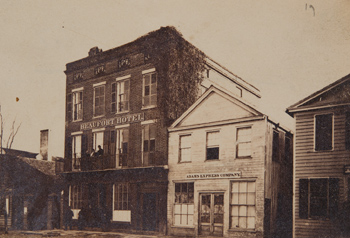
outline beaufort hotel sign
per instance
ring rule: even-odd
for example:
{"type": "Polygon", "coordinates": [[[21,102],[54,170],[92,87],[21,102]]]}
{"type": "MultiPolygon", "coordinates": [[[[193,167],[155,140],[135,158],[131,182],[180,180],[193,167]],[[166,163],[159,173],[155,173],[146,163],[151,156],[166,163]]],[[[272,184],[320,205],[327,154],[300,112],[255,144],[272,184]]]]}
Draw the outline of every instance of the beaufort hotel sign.
{"type": "Polygon", "coordinates": [[[130,123],[134,123],[144,121],[144,113],[137,113],[135,114],[131,114],[114,118],[106,119],[84,123],[83,122],[80,126],[80,130],[86,130],[103,127],[117,125],[130,123]]]}

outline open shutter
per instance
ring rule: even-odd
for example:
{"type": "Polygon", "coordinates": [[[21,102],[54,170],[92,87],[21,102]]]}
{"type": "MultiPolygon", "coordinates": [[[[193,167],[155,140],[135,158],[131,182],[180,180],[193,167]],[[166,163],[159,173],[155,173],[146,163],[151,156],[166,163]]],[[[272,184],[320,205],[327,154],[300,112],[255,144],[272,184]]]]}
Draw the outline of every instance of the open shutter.
{"type": "Polygon", "coordinates": [[[64,168],[65,166],[65,171],[71,171],[72,169],[72,138],[70,137],[66,137],[66,143],[65,147],[66,149],[65,154],[66,158],[65,156],[65,161],[64,168]]]}
{"type": "Polygon", "coordinates": [[[308,196],[309,198],[308,191],[308,179],[300,179],[299,182],[299,217],[302,219],[307,219],[308,217],[308,196]]]}
{"type": "Polygon", "coordinates": [[[339,193],[339,179],[337,178],[330,178],[329,181],[329,216],[331,219],[336,218],[338,211],[339,193]]]}

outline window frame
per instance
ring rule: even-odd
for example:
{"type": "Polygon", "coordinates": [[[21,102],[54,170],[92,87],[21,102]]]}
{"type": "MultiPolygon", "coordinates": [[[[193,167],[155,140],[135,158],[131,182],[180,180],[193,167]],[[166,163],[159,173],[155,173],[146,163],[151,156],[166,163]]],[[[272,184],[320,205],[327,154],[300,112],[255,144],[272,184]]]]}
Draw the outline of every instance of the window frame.
{"type": "MultiPolygon", "coordinates": [[[[313,137],[314,141],[314,151],[316,152],[320,152],[333,151],[334,149],[334,113],[324,113],[320,114],[315,114],[314,117],[314,133],[313,137]],[[326,116],[329,115],[331,116],[332,125],[331,126],[331,132],[332,130],[330,137],[331,135],[331,148],[329,149],[317,148],[317,130],[317,117],[320,116],[326,116]]],[[[324,136],[321,137],[324,138],[324,136]]]]}
{"type": "Polygon", "coordinates": [[[213,130],[211,131],[207,131],[206,134],[206,156],[205,161],[216,161],[220,160],[220,139],[219,134],[220,136],[220,130],[213,130]],[[217,139],[217,144],[212,145],[208,145],[208,140],[209,134],[213,134],[216,133],[218,134],[217,139]],[[209,154],[208,152],[208,148],[209,150],[217,148],[217,158],[212,158],[208,159],[209,154]]]}
{"type": "Polygon", "coordinates": [[[117,183],[113,183],[113,192],[112,211],[113,215],[112,216],[112,220],[115,222],[122,222],[131,223],[131,198],[130,193],[131,189],[130,187],[130,183],[124,182],[115,182],[117,183]],[[121,186],[122,188],[122,194],[124,194],[128,197],[124,201],[124,196],[122,195],[121,207],[119,207],[120,202],[118,198],[120,198],[119,191],[119,187],[117,190],[117,186],[121,186]],[[123,192],[123,188],[126,188],[126,193],[123,192]],[[126,202],[126,209],[124,206],[126,202]],[[123,217],[123,219],[119,218],[123,217]]]}
{"type": "Polygon", "coordinates": [[[98,150],[98,145],[100,145],[103,150],[104,144],[104,134],[105,130],[104,129],[102,130],[98,130],[94,131],[93,129],[92,134],[92,149],[96,150],[95,151],[96,154],[98,150]],[[98,144],[99,143],[96,143],[97,134],[101,134],[100,133],[102,134],[102,143],[98,144]]]}
{"type": "Polygon", "coordinates": [[[157,129],[157,124],[155,123],[148,123],[150,124],[146,124],[142,125],[142,159],[143,165],[147,166],[151,166],[156,164],[156,149],[157,137],[156,133],[157,129]],[[153,163],[150,163],[150,154],[152,154],[153,152],[153,163]],[[151,126],[153,130],[154,128],[154,137],[151,137],[151,126]],[[151,150],[151,145],[151,141],[155,141],[152,143],[154,147],[154,150],[151,150]],[[147,152],[148,158],[147,165],[145,159],[146,155],[147,152]],[[145,145],[145,141],[149,141],[147,143],[147,151],[145,150],[146,146],[145,145]],[[146,137],[146,130],[148,130],[148,138],[144,138],[146,137]]]}
{"type": "Polygon", "coordinates": [[[72,210],[78,210],[82,209],[84,200],[83,199],[83,186],[81,185],[73,184],[69,186],[70,195],[69,202],[69,206],[70,206],[72,210]],[[76,193],[78,194],[75,194],[76,193]]]}
{"type": "Polygon", "coordinates": [[[154,68],[150,70],[147,70],[143,72],[143,76],[142,93],[142,109],[157,107],[158,95],[158,75],[154,68]],[[147,85],[145,84],[146,76],[149,76],[150,83],[147,85]],[[149,95],[145,96],[146,90],[146,86],[149,86],[149,95]],[[145,103],[145,98],[149,98],[149,102],[146,106],[145,103]],[[152,75],[155,75],[155,83],[152,83],[152,75]],[[156,103],[152,104],[152,96],[156,97],[155,98],[155,102],[156,103]],[[152,86],[155,85],[155,92],[152,91],[152,86]]]}
{"type": "Polygon", "coordinates": [[[81,167],[81,161],[80,161],[82,157],[82,147],[83,141],[82,134],[73,134],[75,135],[71,135],[72,140],[71,144],[72,143],[71,149],[72,151],[72,168],[75,169],[80,169],[81,167]],[[77,147],[77,138],[80,137],[80,147],[81,148],[77,147]],[[80,148],[80,156],[77,157],[76,155],[77,149],[79,150],[80,148]],[[77,162],[76,166],[74,166],[74,162],[77,162]]]}
{"type": "Polygon", "coordinates": [[[101,117],[105,115],[105,99],[106,93],[105,88],[106,90],[105,83],[106,82],[104,82],[97,84],[93,85],[93,118],[96,118],[101,117]],[[99,88],[103,88],[103,95],[100,95],[96,96],[96,89],[101,89],[99,88]],[[100,107],[102,111],[101,114],[96,114],[96,109],[99,109],[100,107]],[[97,107],[96,104],[96,100],[98,96],[99,101],[99,105],[97,107]],[[103,103],[100,102],[102,98],[103,98],[103,103]]]}
{"type": "Polygon", "coordinates": [[[183,135],[179,135],[179,157],[178,162],[181,163],[188,163],[192,162],[192,135],[190,134],[181,134],[183,135]],[[184,147],[182,147],[183,143],[182,142],[182,138],[186,138],[184,137],[188,137],[190,141],[189,144],[191,145],[184,147]],[[183,156],[182,151],[185,150],[189,150],[189,159],[185,160],[183,160],[183,156]]]}
{"type": "Polygon", "coordinates": [[[74,122],[78,121],[82,121],[83,119],[83,89],[75,91],[72,91],[72,121],[74,122]],[[80,109],[76,109],[76,106],[79,106],[80,104],[80,109]],[[78,102],[76,102],[77,100],[78,97],[78,102]]]}
{"type": "MultiPolygon", "coordinates": [[[[256,228],[257,216],[257,197],[256,180],[233,180],[231,181],[230,182],[230,192],[229,213],[229,229],[235,230],[239,229],[240,230],[255,230],[256,228]],[[233,217],[237,217],[238,225],[241,217],[242,219],[247,218],[246,223],[246,227],[234,227],[232,226],[233,220],[232,222],[233,217]],[[240,184],[243,183],[247,183],[246,186],[246,191],[240,192],[240,190],[236,191],[233,191],[233,185],[234,183],[238,183],[238,189],[242,188],[241,187],[240,184]],[[248,219],[250,216],[250,218],[254,217],[254,228],[250,227],[248,227],[248,219]],[[254,203],[248,203],[248,193],[253,194],[254,194],[254,203]],[[254,207],[254,215],[248,216],[248,207],[254,207]],[[246,207],[246,215],[241,215],[240,217],[240,207],[246,207]],[[254,190],[253,192],[249,191],[248,184],[249,183],[253,183],[254,185],[254,190]],[[244,193],[246,196],[245,195],[246,200],[245,203],[240,203],[239,199],[245,197],[239,195],[244,193]],[[233,207],[238,207],[237,212],[237,216],[232,215],[233,211],[233,207]],[[233,194],[237,194],[237,203],[233,202],[234,198],[233,194]]],[[[243,211],[245,209],[242,209],[242,213],[243,211]]]]}
{"type": "Polygon", "coordinates": [[[346,150],[350,150],[350,111],[346,111],[345,114],[345,148],[346,150]]]}
{"type": "MultiPolygon", "coordinates": [[[[340,194],[340,183],[341,179],[333,177],[332,178],[326,177],[328,178],[307,178],[303,179],[303,178],[299,179],[299,219],[308,219],[321,220],[330,219],[337,216],[339,206],[340,194]],[[313,197],[312,188],[312,182],[317,182],[317,179],[320,183],[320,180],[326,180],[327,184],[326,185],[326,191],[322,191],[327,195],[326,200],[327,198],[326,204],[327,202],[325,214],[314,214],[313,211],[319,212],[319,209],[312,209],[312,204],[316,204],[315,201],[322,199],[318,197],[313,197]],[[333,189],[337,194],[330,193],[333,189]],[[311,200],[315,198],[317,200],[311,200]]],[[[320,192],[319,189],[315,192],[320,192]]],[[[324,208],[324,206],[321,207],[324,208]]]]}
{"type": "Polygon", "coordinates": [[[194,222],[194,214],[195,216],[194,209],[194,194],[195,194],[194,190],[195,190],[194,186],[194,182],[174,182],[173,185],[174,185],[173,210],[173,225],[179,227],[192,227],[195,225],[194,222]],[[182,189],[184,184],[186,184],[186,188],[187,202],[177,201],[176,187],[179,185],[181,190],[180,193],[179,200],[181,200],[182,194],[182,189]],[[182,224],[182,216],[186,216],[186,222],[188,224],[182,224]],[[180,223],[176,225],[176,216],[180,216],[180,223]],[[192,192],[192,196],[190,199],[190,192],[189,187],[190,183],[192,185],[192,189],[191,194],[192,192]],[[192,216],[192,224],[189,224],[189,217],[192,216]],[[178,214],[176,210],[180,210],[178,214]],[[178,207],[179,205],[179,209],[175,209],[178,207]],[[183,209],[185,205],[186,209],[183,209]],[[192,206],[192,210],[191,208],[190,206],[192,206]],[[183,211],[186,210],[186,212],[183,211]]]}
{"type": "Polygon", "coordinates": [[[248,126],[244,126],[236,128],[236,157],[237,159],[252,158],[252,126],[250,125],[248,126]],[[239,145],[241,144],[250,144],[250,153],[249,155],[239,156],[239,145]],[[249,140],[244,141],[240,141],[239,136],[239,130],[246,130],[249,129],[250,131],[250,136],[249,140]]]}
{"type": "Polygon", "coordinates": [[[127,164],[129,156],[128,152],[129,148],[129,144],[130,131],[129,126],[123,126],[125,127],[121,127],[115,128],[114,134],[115,132],[115,143],[116,147],[115,151],[116,161],[116,168],[119,168],[127,166],[127,164]],[[126,149],[126,153],[124,153],[124,135],[123,134],[127,129],[127,136],[126,149]],[[126,164],[123,164],[123,161],[120,160],[120,155],[126,155],[126,164]],[[122,139],[123,141],[121,141],[120,137],[123,137],[122,139]],[[121,154],[120,152],[121,149],[121,154]]]}

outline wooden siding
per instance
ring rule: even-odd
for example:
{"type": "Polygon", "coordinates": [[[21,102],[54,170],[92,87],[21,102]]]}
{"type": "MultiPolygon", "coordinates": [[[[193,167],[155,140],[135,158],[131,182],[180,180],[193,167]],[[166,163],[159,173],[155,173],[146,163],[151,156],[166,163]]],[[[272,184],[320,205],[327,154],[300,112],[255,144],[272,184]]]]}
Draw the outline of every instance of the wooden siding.
{"type": "Polygon", "coordinates": [[[299,219],[299,180],[303,178],[339,178],[339,209],[346,198],[345,180],[348,177],[344,175],[344,165],[350,164],[349,151],[345,150],[345,110],[324,109],[310,112],[301,112],[295,114],[296,122],[295,147],[295,207],[294,211],[295,219],[295,237],[320,237],[329,235],[336,236],[339,231],[339,223],[328,219],[321,220],[313,219],[299,219]],[[314,119],[315,115],[333,113],[333,151],[314,151],[314,119]]]}

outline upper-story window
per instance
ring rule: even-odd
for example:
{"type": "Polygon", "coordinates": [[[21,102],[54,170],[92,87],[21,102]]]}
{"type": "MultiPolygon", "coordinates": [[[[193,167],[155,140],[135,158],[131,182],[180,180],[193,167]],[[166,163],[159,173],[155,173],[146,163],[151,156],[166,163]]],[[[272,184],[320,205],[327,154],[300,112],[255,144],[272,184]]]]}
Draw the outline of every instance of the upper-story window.
{"type": "Polygon", "coordinates": [[[78,90],[80,91],[76,91],[72,92],[73,102],[73,121],[82,120],[83,118],[83,90],[78,90]]]}
{"type": "Polygon", "coordinates": [[[82,154],[81,152],[82,148],[82,136],[80,135],[75,135],[73,136],[72,137],[72,168],[75,169],[80,169],[80,162],[82,154]]]}
{"type": "Polygon", "coordinates": [[[115,135],[116,147],[116,156],[117,166],[119,167],[123,166],[127,166],[128,154],[128,149],[129,133],[129,129],[127,128],[119,128],[121,129],[116,129],[115,135]]]}
{"type": "Polygon", "coordinates": [[[155,165],[156,160],[155,155],[156,157],[156,125],[154,124],[148,124],[143,126],[143,162],[145,166],[151,165],[155,165]]]}
{"type": "Polygon", "coordinates": [[[207,132],[206,151],[206,160],[218,160],[219,158],[219,131],[215,131],[213,132],[207,132]]]}
{"type": "Polygon", "coordinates": [[[248,157],[252,156],[251,155],[251,127],[246,127],[244,128],[237,128],[237,137],[236,156],[237,158],[248,157]]]}
{"type": "Polygon", "coordinates": [[[129,105],[130,85],[130,80],[128,75],[127,77],[123,77],[119,79],[116,80],[118,80],[117,82],[112,84],[112,112],[125,112],[129,110],[129,105]]]}
{"type": "Polygon", "coordinates": [[[94,102],[93,111],[94,117],[104,115],[105,111],[105,86],[103,83],[102,85],[98,84],[99,85],[94,86],[94,102]]]}
{"type": "Polygon", "coordinates": [[[191,135],[181,135],[180,138],[180,150],[179,152],[180,156],[179,161],[182,162],[190,162],[191,160],[191,135]]]}
{"type": "Polygon", "coordinates": [[[95,131],[97,132],[93,132],[93,150],[92,155],[94,156],[103,155],[104,153],[103,149],[104,137],[104,132],[102,131],[95,131]]]}
{"type": "Polygon", "coordinates": [[[333,146],[333,114],[326,114],[322,115],[316,115],[315,118],[315,150],[318,151],[332,150],[333,146]]]}
{"type": "Polygon", "coordinates": [[[157,76],[156,72],[151,72],[143,75],[143,107],[156,106],[157,104],[157,76]]]}

